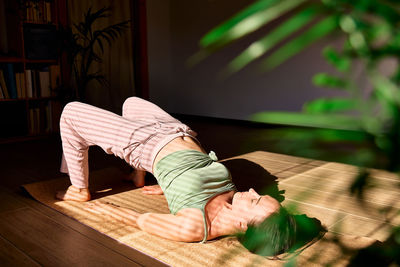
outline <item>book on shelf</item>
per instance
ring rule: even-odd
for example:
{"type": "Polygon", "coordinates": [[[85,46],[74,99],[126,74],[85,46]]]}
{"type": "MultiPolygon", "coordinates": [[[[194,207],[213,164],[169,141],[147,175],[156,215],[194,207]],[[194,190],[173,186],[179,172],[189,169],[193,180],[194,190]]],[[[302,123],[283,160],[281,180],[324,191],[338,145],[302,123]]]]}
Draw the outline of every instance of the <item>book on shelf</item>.
{"type": "Polygon", "coordinates": [[[1,88],[1,83],[0,86],[0,99],[4,99],[5,98],[2,87],[1,88]]]}
{"type": "Polygon", "coordinates": [[[50,23],[52,20],[51,3],[47,1],[27,1],[26,5],[25,14],[25,20],[29,22],[36,23],[50,23]]]}
{"type": "Polygon", "coordinates": [[[21,81],[20,83],[19,73],[15,73],[16,88],[17,94],[17,98],[21,98],[22,92],[21,81]]]}
{"type": "Polygon", "coordinates": [[[21,91],[22,93],[20,97],[22,98],[26,98],[27,97],[26,92],[26,84],[25,73],[19,73],[19,77],[20,81],[21,91]]]}
{"type": "Polygon", "coordinates": [[[32,78],[32,71],[30,69],[26,69],[28,70],[25,70],[25,75],[26,89],[26,93],[28,98],[32,98],[33,96],[32,78]]]}
{"type": "Polygon", "coordinates": [[[46,105],[38,107],[33,107],[29,109],[29,133],[32,135],[43,134],[47,134],[52,132],[52,115],[51,104],[50,102],[46,104],[46,105]]]}
{"type": "Polygon", "coordinates": [[[11,63],[6,63],[3,72],[6,85],[10,98],[15,99],[17,98],[17,94],[16,81],[13,64],[11,63]]]}
{"type": "Polygon", "coordinates": [[[7,55],[8,53],[8,48],[7,29],[6,16],[5,5],[5,1],[0,1],[0,55],[2,54],[7,55]]]}
{"type": "Polygon", "coordinates": [[[50,97],[50,73],[48,69],[45,70],[39,72],[40,93],[41,97],[50,97]]]}
{"type": "Polygon", "coordinates": [[[16,73],[16,80],[17,92],[18,98],[26,98],[26,92],[25,73],[16,73]]]}
{"type": "Polygon", "coordinates": [[[53,90],[61,86],[61,78],[60,65],[51,65],[49,66],[50,78],[50,88],[53,90]]]}
{"type": "Polygon", "coordinates": [[[39,114],[39,108],[30,108],[29,111],[29,133],[33,135],[40,133],[39,132],[39,128],[38,126],[40,117],[39,114]]]}
{"type": "Polygon", "coordinates": [[[27,69],[23,72],[14,72],[13,64],[8,63],[5,64],[3,69],[0,69],[0,83],[1,93],[0,98],[6,98],[4,99],[29,98],[50,97],[53,95],[52,90],[53,90],[60,86],[60,65],[52,65],[48,67],[39,69],[27,69]]]}
{"type": "Polygon", "coordinates": [[[51,97],[52,95],[51,91],[59,86],[60,80],[60,68],[57,64],[48,68],[38,69],[33,69],[25,70],[25,81],[26,93],[28,98],[45,97],[51,97]]]}
{"type": "Polygon", "coordinates": [[[10,98],[6,84],[3,71],[4,70],[0,69],[0,86],[1,86],[4,97],[5,98],[7,99],[10,98]]]}

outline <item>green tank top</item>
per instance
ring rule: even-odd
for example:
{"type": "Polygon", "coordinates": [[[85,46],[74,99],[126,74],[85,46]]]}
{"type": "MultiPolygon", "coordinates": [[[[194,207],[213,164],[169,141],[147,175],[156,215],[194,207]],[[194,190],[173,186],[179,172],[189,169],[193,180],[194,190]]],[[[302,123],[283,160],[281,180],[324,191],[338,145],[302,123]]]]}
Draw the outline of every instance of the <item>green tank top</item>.
{"type": "Polygon", "coordinates": [[[210,199],[222,193],[229,191],[237,190],[232,182],[230,173],[223,164],[217,162],[217,157],[213,151],[208,155],[195,150],[180,150],[172,153],[161,159],[155,166],[154,175],[163,191],[168,203],[169,208],[172,214],[176,214],[180,210],[186,208],[197,208],[202,211],[205,225],[205,235],[202,242],[206,242],[208,234],[207,223],[205,213],[205,207],[210,199]]]}

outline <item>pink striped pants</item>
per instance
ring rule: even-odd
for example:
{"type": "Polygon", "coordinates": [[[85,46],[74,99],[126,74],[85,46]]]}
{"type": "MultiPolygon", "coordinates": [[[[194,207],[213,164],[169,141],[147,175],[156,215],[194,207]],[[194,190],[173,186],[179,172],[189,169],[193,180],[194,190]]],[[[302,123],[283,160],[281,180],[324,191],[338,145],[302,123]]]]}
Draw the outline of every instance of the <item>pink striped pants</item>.
{"type": "Polygon", "coordinates": [[[154,160],[160,149],[175,138],[181,136],[189,136],[194,138],[197,135],[187,126],[174,118],[154,104],[140,98],[134,97],[130,97],[124,102],[123,107],[122,116],[90,105],[78,102],[72,102],[66,105],[62,113],[60,120],[60,129],[63,151],[63,157],[61,167],[61,171],[69,174],[72,185],[78,188],[88,188],[89,182],[88,150],[90,146],[95,145],[100,146],[106,153],[115,155],[123,159],[130,165],[135,168],[152,172],[154,160]]]}

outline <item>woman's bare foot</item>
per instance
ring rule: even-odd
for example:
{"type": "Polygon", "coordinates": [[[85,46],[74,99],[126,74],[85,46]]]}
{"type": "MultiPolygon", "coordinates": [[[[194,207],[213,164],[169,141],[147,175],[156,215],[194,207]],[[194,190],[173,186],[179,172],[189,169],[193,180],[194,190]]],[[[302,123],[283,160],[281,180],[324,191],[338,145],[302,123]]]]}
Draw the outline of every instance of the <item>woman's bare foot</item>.
{"type": "Polygon", "coordinates": [[[145,179],[146,171],[142,170],[134,169],[134,171],[130,173],[126,180],[130,181],[134,181],[133,182],[136,187],[143,187],[145,184],[145,179]]]}
{"type": "Polygon", "coordinates": [[[62,200],[69,200],[83,202],[88,201],[92,198],[91,197],[89,190],[86,188],[81,189],[71,185],[67,190],[63,191],[58,191],[56,194],[56,198],[62,200]]]}

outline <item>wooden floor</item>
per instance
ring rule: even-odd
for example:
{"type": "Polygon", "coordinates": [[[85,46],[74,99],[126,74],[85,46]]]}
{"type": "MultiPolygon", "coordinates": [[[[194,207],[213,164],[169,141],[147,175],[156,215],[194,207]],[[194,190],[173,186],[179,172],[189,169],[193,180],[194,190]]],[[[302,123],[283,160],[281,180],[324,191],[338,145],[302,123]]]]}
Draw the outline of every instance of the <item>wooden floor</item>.
{"type": "MultiPolygon", "coordinates": [[[[112,239],[105,236],[86,226],[31,199],[21,188],[22,184],[56,178],[62,176],[58,171],[61,155],[61,146],[59,138],[55,136],[44,139],[0,145],[0,261],[2,266],[156,266],[160,266],[164,264],[139,252],[125,246],[112,239]]],[[[268,137],[269,128],[249,124],[190,117],[182,117],[181,119],[199,133],[199,139],[203,144],[206,150],[214,150],[220,159],[226,158],[258,150],[262,150],[274,152],[283,152],[274,146],[274,141],[268,137]]],[[[115,166],[128,170],[127,164],[113,156],[107,155],[98,148],[94,147],[90,149],[90,169],[95,170],[115,166]]]]}

